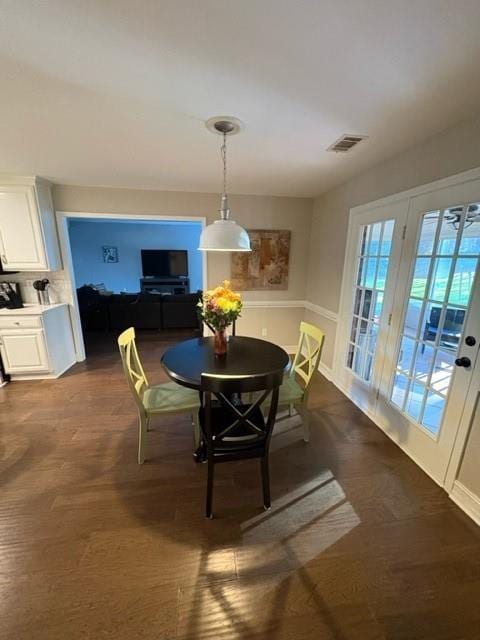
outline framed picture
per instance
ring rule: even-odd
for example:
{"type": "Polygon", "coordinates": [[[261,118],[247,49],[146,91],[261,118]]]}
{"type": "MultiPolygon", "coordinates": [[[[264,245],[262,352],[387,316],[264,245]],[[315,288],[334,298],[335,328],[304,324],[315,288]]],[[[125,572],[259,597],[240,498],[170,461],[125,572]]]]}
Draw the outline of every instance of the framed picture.
{"type": "Polygon", "coordinates": [[[288,290],[289,259],[291,234],[290,230],[248,230],[252,252],[232,252],[231,257],[231,283],[233,289],[242,290],[288,290]]]}
{"type": "Polygon", "coordinates": [[[104,263],[119,263],[118,254],[118,248],[115,246],[102,246],[103,258],[104,263]]]}

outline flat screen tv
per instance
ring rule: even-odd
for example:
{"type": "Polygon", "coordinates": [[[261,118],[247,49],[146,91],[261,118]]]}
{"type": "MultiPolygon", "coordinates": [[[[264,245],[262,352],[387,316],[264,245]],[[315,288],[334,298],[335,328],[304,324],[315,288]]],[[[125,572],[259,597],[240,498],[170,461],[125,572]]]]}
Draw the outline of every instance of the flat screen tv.
{"type": "Polygon", "coordinates": [[[188,276],[188,255],[186,250],[141,250],[142,267],[143,277],[184,277],[188,276]]]}

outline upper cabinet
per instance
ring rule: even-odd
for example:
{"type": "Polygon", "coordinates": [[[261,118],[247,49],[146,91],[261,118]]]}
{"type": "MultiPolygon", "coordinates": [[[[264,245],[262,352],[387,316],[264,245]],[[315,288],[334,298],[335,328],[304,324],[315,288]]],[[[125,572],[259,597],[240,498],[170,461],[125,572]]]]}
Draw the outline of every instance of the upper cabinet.
{"type": "Polygon", "coordinates": [[[38,178],[16,178],[0,179],[0,257],[4,270],[25,271],[55,271],[61,269],[61,262],[51,190],[51,185],[47,182],[38,178]]]}

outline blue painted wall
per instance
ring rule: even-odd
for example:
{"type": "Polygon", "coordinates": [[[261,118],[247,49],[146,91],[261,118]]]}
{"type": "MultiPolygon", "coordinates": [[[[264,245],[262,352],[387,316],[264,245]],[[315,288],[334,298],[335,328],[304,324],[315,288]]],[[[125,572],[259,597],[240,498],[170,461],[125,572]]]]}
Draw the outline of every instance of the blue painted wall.
{"type": "Polygon", "coordinates": [[[95,284],[104,283],[107,289],[116,292],[124,291],[131,292],[139,292],[142,274],[140,249],[184,249],[188,251],[188,261],[191,292],[202,288],[202,255],[197,249],[202,226],[198,223],[155,223],[78,220],[70,220],[69,231],[76,283],[77,287],[91,283],[95,284]],[[103,245],[117,246],[119,258],[119,263],[104,263],[102,249],[103,245]]]}

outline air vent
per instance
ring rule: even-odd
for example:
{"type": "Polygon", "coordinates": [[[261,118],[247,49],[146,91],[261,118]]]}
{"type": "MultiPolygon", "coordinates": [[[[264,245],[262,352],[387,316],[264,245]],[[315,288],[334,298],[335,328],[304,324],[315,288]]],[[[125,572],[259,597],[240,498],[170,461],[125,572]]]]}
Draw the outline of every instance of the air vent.
{"type": "Polygon", "coordinates": [[[344,153],[349,151],[363,140],[364,140],[368,137],[366,136],[346,134],[342,136],[327,149],[327,151],[341,152],[344,153]]]}

